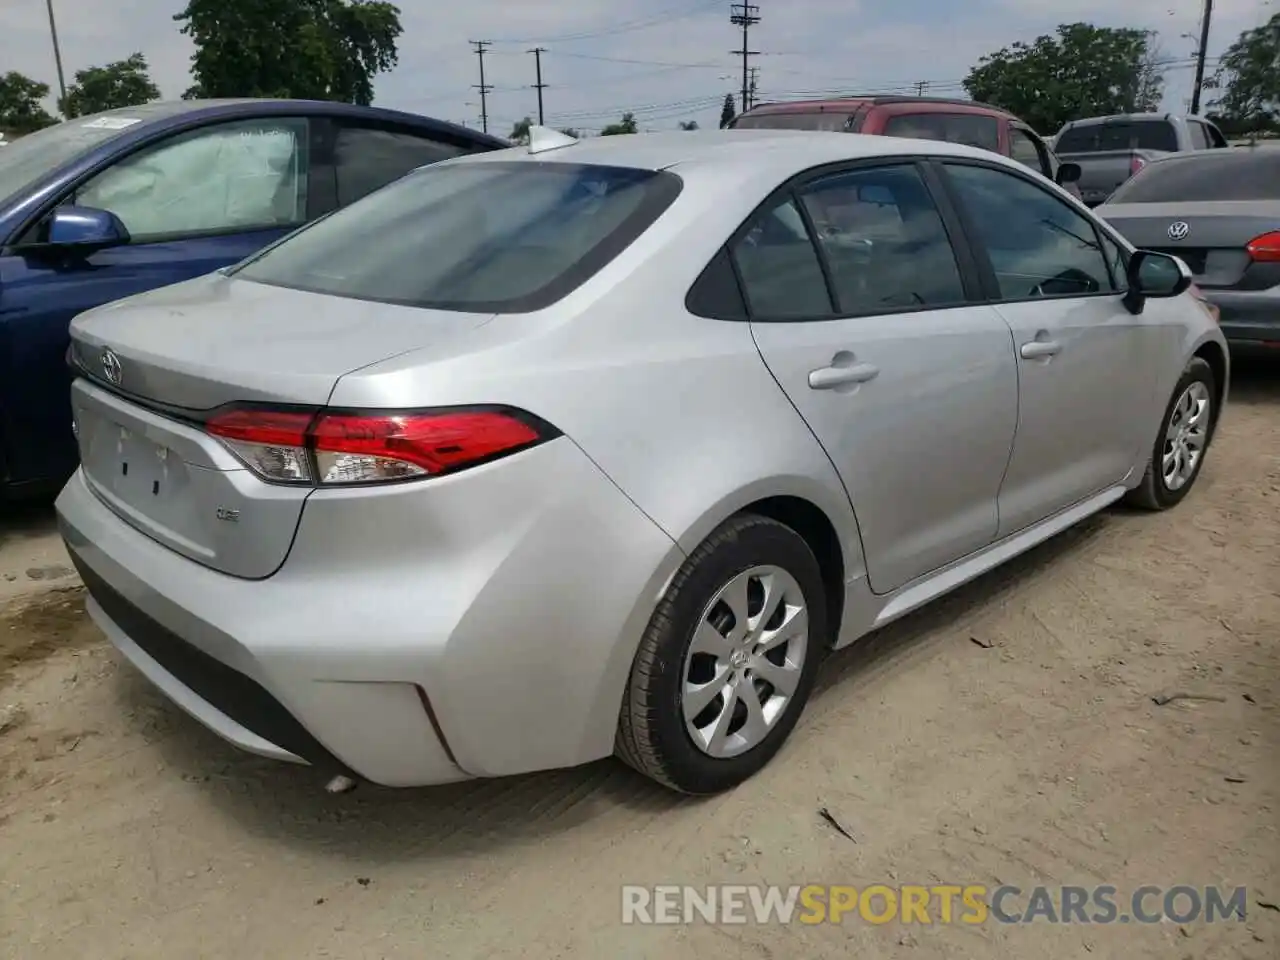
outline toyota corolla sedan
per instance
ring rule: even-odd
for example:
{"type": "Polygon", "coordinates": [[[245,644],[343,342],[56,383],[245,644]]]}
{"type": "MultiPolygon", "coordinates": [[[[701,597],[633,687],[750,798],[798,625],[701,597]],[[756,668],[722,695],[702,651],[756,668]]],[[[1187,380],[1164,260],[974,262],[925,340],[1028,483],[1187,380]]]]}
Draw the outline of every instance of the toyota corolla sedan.
{"type": "Polygon", "coordinates": [[[1122,499],[1159,511],[1186,498],[1202,468],[1228,389],[1227,345],[1177,257],[1136,250],[1056,185],[991,152],[933,141],[771,130],[638,135],[580,142],[537,128],[530,146],[434,164],[306,228],[232,269],[89,311],[72,323],[73,405],[82,465],[57,500],[62,534],[88,588],[90,615],[128,659],[184,710],[242,749],[385,785],[422,785],[575,765],[613,754],[671,788],[701,795],[734,787],[768,763],[796,727],[823,657],[1122,499]]]}

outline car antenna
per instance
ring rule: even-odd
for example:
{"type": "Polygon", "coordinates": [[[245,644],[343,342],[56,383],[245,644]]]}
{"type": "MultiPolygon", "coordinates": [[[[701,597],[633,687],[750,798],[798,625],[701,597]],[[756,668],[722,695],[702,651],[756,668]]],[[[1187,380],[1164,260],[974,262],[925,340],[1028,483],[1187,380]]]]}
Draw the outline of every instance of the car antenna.
{"type": "Polygon", "coordinates": [[[529,128],[528,135],[528,153],[535,154],[574,145],[579,142],[576,138],[556,130],[543,126],[534,125],[529,128]]]}

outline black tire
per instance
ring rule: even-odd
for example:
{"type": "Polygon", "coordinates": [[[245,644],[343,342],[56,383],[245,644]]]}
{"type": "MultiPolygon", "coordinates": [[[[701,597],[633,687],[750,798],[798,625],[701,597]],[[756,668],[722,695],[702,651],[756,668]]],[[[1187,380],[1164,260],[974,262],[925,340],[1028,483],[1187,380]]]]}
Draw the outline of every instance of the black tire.
{"type": "Polygon", "coordinates": [[[683,563],[650,620],[634,660],[621,711],[616,746],[618,756],[640,772],[677,791],[695,795],[709,795],[735,787],[763,768],[784,743],[803,711],[829,643],[825,593],[819,563],[805,541],[790,528],[771,519],[750,514],[733,517],[714,531],[683,563]],[[778,566],[794,577],[803,595],[809,618],[809,634],[796,692],[771,731],[754,748],[731,758],[714,758],[697,747],[684,725],[682,697],[684,660],[705,609],[719,590],[738,574],[762,564],[778,566]]]}
{"type": "Polygon", "coordinates": [[[1178,504],[1192,489],[1202,469],[1215,432],[1220,412],[1217,407],[1218,396],[1215,377],[1211,367],[1203,358],[1195,357],[1188,364],[1173,391],[1162,417],[1157,434],[1152,446],[1141,483],[1127,495],[1126,500],[1132,506],[1155,511],[1168,509],[1178,504]],[[1160,466],[1164,454],[1165,436],[1177,403],[1187,389],[1195,382],[1203,383],[1207,387],[1212,405],[1205,447],[1190,479],[1180,489],[1172,490],[1166,484],[1160,466]]]}

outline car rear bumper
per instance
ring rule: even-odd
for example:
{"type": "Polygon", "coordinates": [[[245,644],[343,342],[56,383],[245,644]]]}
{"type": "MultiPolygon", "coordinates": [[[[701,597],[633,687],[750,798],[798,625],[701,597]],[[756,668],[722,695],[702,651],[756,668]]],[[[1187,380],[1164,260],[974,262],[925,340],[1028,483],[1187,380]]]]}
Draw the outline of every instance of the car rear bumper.
{"type": "Polygon", "coordinates": [[[1217,306],[1220,312],[1220,326],[1225,337],[1232,343],[1256,343],[1273,344],[1280,343],[1280,296],[1273,290],[1255,291],[1239,291],[1219,290],[1201,287],[1201,291],[1209,302],[1217,306]]]}
{"type": "Polygon", "coordinates": [[[380,491],[325,491],[309,500],[290,556],[276,576],[258,582],[231,577],[185,559],[133,529],[102,504],[78,471],[57,500],[60,531],[89,592],[88,612],[122,653],[180,707],[231,743],[254,753],[395,786],[425,785],[574,765],[612,753],[618,709],[636,645],[664,584],[684,558],[674,544],[566,438],[459,475],[380,491]]]}

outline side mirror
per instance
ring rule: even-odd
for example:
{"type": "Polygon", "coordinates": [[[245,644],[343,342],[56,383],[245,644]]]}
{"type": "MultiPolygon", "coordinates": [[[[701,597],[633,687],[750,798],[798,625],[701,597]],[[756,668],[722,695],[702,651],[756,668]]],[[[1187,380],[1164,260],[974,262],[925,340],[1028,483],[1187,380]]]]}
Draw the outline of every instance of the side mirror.
{"type": "Polygon", "coordinates": [[[1078,182],[1081,178],[1082,174],[1082,169],[1079,164],[1072,162],[1064,162],[1059,165],[1056,176],[1057,183],[1061,185],[1078,182]]]}
{"type": "Polygon", "coordinates": [[[55,208],[41,232],[43,242],[51,246],[89,252],[127,244],[131,239],[127,229],[116,215],[108,211],[95,208],[68,205],[55,208]]]}
{"type": "Polygon", "coordinates": [[[1129,289],[1125,303],[1132,313],[1140,314],[1146,298],[1170,298],[1178,296],[1187,290],[1193,282],[1192,270],[1180,259],[1172,255],[1139,249],[1130,260],[1127,268],[1129,289]]]}

